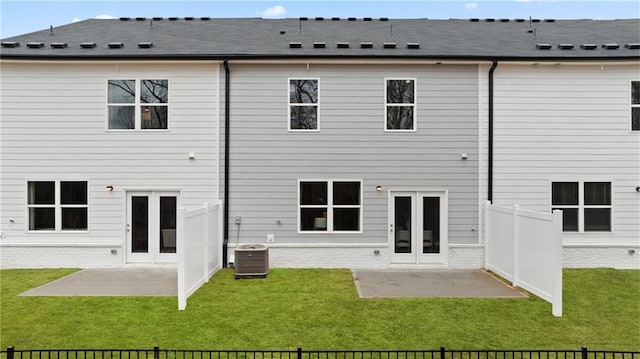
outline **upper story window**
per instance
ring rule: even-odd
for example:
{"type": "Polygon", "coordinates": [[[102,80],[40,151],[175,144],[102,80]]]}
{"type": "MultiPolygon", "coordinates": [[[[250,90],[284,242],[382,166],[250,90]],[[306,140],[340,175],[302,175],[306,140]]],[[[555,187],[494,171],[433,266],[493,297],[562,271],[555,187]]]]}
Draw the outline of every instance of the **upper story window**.
{"type": "Polygon", "coordinates": [[[386,131],[416,131],[415,79],[387,79],[386,82],[385,124],[386,131]]]}
{"type": "Polygon", "coordinates": [[[318,115],[318,79],[289,79],[289,130],[319,130],[318,115]]]}
{"type": "Polygon", "coordinates": [[[108,80],[108,128],[111,130],[137,130],[168,129],[168,80],[108,80]]]}
{"type": "Polygon", "coordinates": [[[300,181],[299,186],[299,231],[304,232],[361,232],[362,181],[330,181],[300,181]]]}
{"type": "Polygon", "coordinates": [[[558,209],[563,211],[563,232],[610,232],[612,228],[611,182],[552,182],[552,210],[558,209]]]}
{"type": "Polygon", "coordinates": [[[640,81],[632,81],[631,84],[631,131],[640,131],[640,81]]]}
{"type": "Polygon", "coordinates": [[[88,187],[86,181],[29,181],[27,185],[27,200],[29,231],[86,231],[88,228],[88,187]]]}

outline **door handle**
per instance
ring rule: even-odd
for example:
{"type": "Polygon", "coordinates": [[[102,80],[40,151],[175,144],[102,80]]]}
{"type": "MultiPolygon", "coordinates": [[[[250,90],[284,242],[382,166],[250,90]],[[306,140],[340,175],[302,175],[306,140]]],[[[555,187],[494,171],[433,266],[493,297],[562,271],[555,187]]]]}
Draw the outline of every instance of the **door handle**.
{"type": "Polygon", "coordinates": [[[130,224],[127,224],[126,227],[126,231],[129,232],[130,232],[130,224]]]}
{"type": "Polygon", "coordinates": [[[390,224],[390,232],[393,232],[393,224],[390,224]]]}

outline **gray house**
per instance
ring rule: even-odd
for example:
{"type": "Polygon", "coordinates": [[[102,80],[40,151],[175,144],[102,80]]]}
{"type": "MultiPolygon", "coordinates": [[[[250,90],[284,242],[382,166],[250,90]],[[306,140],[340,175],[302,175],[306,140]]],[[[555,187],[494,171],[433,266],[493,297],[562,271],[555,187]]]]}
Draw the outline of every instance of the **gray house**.
{"type": "Polygon", "coordinates": [[[131,263],[173,263],[176,249],[176,209],[223,199],[225,224],[223,242],[225,262],[232,260],[232,248],[243,243],[269,244],[271,266],[379,268],[412,267],[483,267],[483,206],[487,201],[545,212],[564,210],[564,266],[640,268],[640,141],[640,20],[565,20],[481,19],[459,20],[322,18],[273,20],[212,18],[131,18],[86,21],[2,40],[0,90],[2,170],[0,176],[0,246],[3,267],[119,266],[131,263]]]}

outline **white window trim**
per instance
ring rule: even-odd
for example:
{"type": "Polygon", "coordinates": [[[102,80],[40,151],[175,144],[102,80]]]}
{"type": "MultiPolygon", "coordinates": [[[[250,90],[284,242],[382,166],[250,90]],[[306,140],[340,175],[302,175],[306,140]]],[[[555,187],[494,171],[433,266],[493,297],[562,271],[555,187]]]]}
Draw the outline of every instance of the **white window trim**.
{"type": "Polygon", "coordinates": [[[75,234],[85,234],[90,233],[91,220],[90,222],[91,215],[90,210],[91,206],[90,201],[90,181],[83,179],[47,179],[37,178],[35,179],[28,179],[25,183],[25,232],[31,234],[50,234],[54,233],[75,234]],[[87,186],[87,205],[62,205],[60,197],[61,197],[61,182],[86,182],[87,186]],[[54,186],[55,196],[53,205],[49,205],[29,204],[29,182],[54,182],[54,186]],[[87,208],[87,229],[83,230],[62,230],[62,208],[87,208]],[[30,218],[29,208],[54,208],[54,212],[55,220],[54,222],[55,230],[32,230],[29,228],[30,218]]]}
{"type": "Polygon", "coordinates": [[[106,81],[106,87],[105,98],[106,102],[105,127],[106,131],[111,132],[168,132],[171,128],[171,115],[170,111],[171,93],[171,80],[165,76],[157,76],[133,77],[125,78],[108,78],[106,81]],[[167,103],[147,104],[143,104],[140,99],[141,89],[141,84],[143,80],[148,80],[151,79],[159,79],[168,81],[167,85],[168,99],[167,103]],[[141,109],[143,105],[156,106],[163,106],[167,107],[167,129],[142,129],[141,109]],[[135,88],[136,94],[134,99],[134,103],[109,103],[108,93],[109,89],[109,81],[127,81],[126,80],[135,81],[135,88]],[[109,128],[109,106],[129,106],[134,107],[134,129],[113,129],[109,128]]]}
{"type": "Polygon", "coordinates": [[[640,79],[638,80],[631,80],[629,83],[629,88],[628,86],[629,92],[629,112],[628,116],[629,124],[629,132],[632,133],[636,134],[640,134],[640,130],[633,130],[632,126],[632,122],[633,108],[640,108],[640,104],[633,104],[632,91],[632,87],[634,82],[636,82],[640,83],[640,79]]]}
{"type": "Polygon", "coordinates": [[[408,133],[417,132],[418,127],[417,118],[418,118],[417,113],[418,112],[417,105],[417,78],[412,78],[395,77],[391,78],[384,78],[384,121],[383,126],[384,132],[397,133],[408,133]],[[387,102],[387,96],[388,86],[387,82],[390,80],[408,80],[413,81],[414,85],[414,102],[411,104],[395,104],[387,102]],[[387,129],[387,108],[390,106],[394,106],[413,107],[413,129],[387,129]]]}
{"type": "Polygon", "coordinates": [[[320,79],[315,77],[292,77],[287,79],[286,97],[288,106],[287,107],[287,128],[289,132],[303,133],[318,132],[320,131],[320,79]],[[316,103],[307,103],[299,104],[290,102],[290,88],[292,80],[313,80],[317,81],[317,99],[316,103]],[[291,106],[295,107],[308,106],[315,106],[317,109],[317,117],[316,119],[317,123],[317,127],[314,129],[291,129],[291,106]]]}
{"type": "Polygon", "coordinates": [[[554,179],[549,182],[549,212],[552,212],[553,208],[559,209],[566,208],[578,208],[578,231],[563,231],[563,236],[580,235],[593,235],[614,234],[614,181],[610,179],[589,179],[585,180],[565,179],[554,179]],[[584,205],[584,182],[603,182],[610,183],[611,189],[611,205],[584,205]],[[610,215],[611,231],[584,231],[584,208],[610,208],[610,215]],[[565,182],[578,183],[578,205],[553,205],[553,189],[552,185],[556,182],[565,182]]]}
{"type": "Polygon", "coordinates": [[[297,233],[306,235],[347,234],[363,234],[363,179],[325,179],[298,179],[297,186],[297,205],[297,233]],[[360,205],[333,205],[333,182],[356,182],[360,184],[360,205]],[[327,183],[327,205],[300,205],[300,186],[302,182],[323,182],[327,183]],[[327,208],[327,231],[303,231],[301,228],[301,218],[300,214],[302,208],[327,208]],[[359,208],[359,231],[337,231],[333,229],[333,208],[359,208]]]}

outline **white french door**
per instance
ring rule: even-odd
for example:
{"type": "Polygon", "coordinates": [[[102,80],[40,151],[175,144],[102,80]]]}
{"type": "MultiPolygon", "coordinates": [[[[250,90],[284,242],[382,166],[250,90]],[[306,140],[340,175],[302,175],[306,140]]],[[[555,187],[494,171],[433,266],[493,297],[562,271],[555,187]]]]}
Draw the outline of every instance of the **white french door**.
{"type": "Polygon", "coordinates": [[[448,251],[447,194],[443,191],[404,191],[400,192],[391,192],[390,199],[389,224],[389,241],[392,255],[390,262],[400,264],[446,264],[448,251]]]}
{"type": "Polygon", "coordinates": [[[126,226],[127,246],[127,262],[134,263],[167,263],[176,262],[176,231],[178,202],[179,198],[178,193],[166,192],[127,192],[127,222],[126,226]]]}

